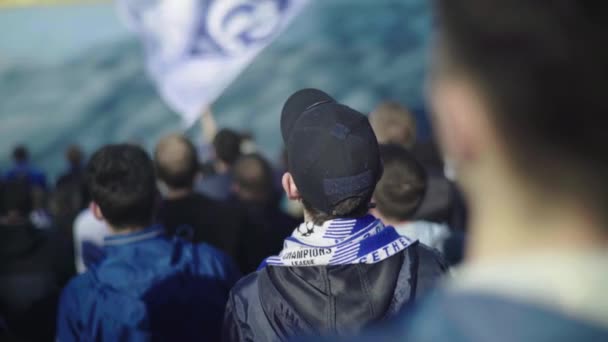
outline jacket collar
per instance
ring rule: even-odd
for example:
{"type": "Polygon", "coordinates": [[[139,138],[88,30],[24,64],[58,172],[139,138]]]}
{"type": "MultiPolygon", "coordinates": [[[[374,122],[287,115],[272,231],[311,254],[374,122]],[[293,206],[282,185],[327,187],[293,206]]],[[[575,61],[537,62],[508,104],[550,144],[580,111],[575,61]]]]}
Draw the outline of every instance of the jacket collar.
{"type": "Polygon", "coordinates": [[[602,249],[579,252],[537,252],[533,254],[512,257],[506,260],[469,264],[465,264],[455,271],[454,277],[446,283],[447,290],[459,292],[483,292],[491,294],[496,294],[558,310],[567,314],[600,324],[608,328],[608,295],[605,289],[605,285],[608,281],[608,252],[602,249]]]}
{"type": "Polygon", "coordinates": [[[118,246],[131,244],[147,240],[153,239],[163,234],[165,229],[160,225],[155,225],[132,233],[111,235],[104,238],[104,246],[118,246]]]}

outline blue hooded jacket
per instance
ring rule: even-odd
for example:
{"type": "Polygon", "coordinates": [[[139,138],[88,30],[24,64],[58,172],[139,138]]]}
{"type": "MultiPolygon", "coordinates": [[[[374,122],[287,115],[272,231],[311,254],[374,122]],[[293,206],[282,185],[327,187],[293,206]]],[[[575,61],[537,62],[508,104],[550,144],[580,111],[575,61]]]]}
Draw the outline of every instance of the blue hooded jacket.
{"type": "Polygon", "coordinates": [[[73,279],[64,290],[60,302],[57,329],[57,340],[62,342],[79,341],[218,341],[223,314],[229,290],[239,277],[239,273],[234,264],[225,254],[207,244],[191,244],[177,237],[172,239],[166,237],[161,226],[155,226],[132,234],[111,236],[105,239],[105,259],[85,273],[73,279]]]}
{"type": "Polygon", "coordinates": [[[451,293],[444,291],[437,291],[415,310],[409,312],[389,324],[372,329],[360,337],[347,339],[329,338],[310,338],[294,339],[294,342],[314,341],[319,342],[399,342],[404,341],[427,342],[483,342],[487,341],[498,342],[561,342],[608,341],[608,327],[585,321],[544,307],[483,292],[451,293]]]}

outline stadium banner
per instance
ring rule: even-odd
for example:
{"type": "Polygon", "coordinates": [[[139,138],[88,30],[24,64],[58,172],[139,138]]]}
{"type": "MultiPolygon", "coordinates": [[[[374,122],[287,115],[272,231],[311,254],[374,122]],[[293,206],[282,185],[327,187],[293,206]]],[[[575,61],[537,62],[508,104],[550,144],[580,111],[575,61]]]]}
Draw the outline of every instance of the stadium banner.
{"type": "Polygon", "coordinates": [[[138,35],[144,46],[147,68],[161,96],[171,109],[182,116],[184,122],[189,128],[209,105],[214,102],[247,65],[254,59],[257,54],[277,37],[306,4],[309,0],[117,0],[119,12],[130,29],[138,35]]]}

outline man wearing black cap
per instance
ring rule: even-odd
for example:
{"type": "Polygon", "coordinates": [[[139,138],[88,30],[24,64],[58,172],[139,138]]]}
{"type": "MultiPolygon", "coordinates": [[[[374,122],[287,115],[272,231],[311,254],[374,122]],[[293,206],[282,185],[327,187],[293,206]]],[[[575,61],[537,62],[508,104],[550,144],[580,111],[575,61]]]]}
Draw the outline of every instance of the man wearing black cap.
{"type": "Polygon", "coordinates": [[[288,198],[302,201],[305,211],[305,221],[285,240],[283,249],[278,255],[267,258],[258,271],[241,280],[232,291],[226,311],[224,326],[224,341],[266,341],[285,340],[294,335],[311,334],[330,334],[349,335],[372,323],[391,316],[401,310],[433,286],[445,269],[435,252],[405,237],[367,213],[375,186],[382,174],[382,167],[376,138],[366,117],[357,111],[338,103],[322,91],[311,89],[297,91],[288,99],[283,109],[281,120],[282,135],[288,151],[288,172],[283,175],[282,184],[288,198]]]}

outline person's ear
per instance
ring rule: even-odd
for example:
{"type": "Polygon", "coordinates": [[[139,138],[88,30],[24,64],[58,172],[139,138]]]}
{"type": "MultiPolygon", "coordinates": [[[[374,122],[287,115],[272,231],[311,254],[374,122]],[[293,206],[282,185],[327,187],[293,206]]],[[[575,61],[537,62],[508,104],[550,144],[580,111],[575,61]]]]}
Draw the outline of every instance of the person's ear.
{"type": "Polygon", "coordinates": [[[480,94],[475,89],[471,82],[460,78],[449,78],[435,81],[430,91],[436,130],[446,161],[452,164],[458,170],[463,163],[468,163],[479,158],[480,150],[488,143],[486,134],[487,134],[486,120],[480,94]]]}
{"type": "Polygon", "coordinates": [[[99,207],[95,202],[91,202],[89,206],[89,208],[93,214],[96,219],[100,221],[104,221],[105,220],[100,208],[99,207]]]}
{"type": "Polygon", "coordinates": [[[370,214],[375,217],[382,220],[382,219],[380,216],[380,214],[375,205],[376,202],[373,196],[370,202],[370,206],[369,213],[370,214]]]}
{"type": "Polygon", "coordinates": [[[300,200],[301,196],[293,179],[292,175],[288,172],[285,172],[282,178],[282,185],[285,192],[289,200],[300,200]]]}

